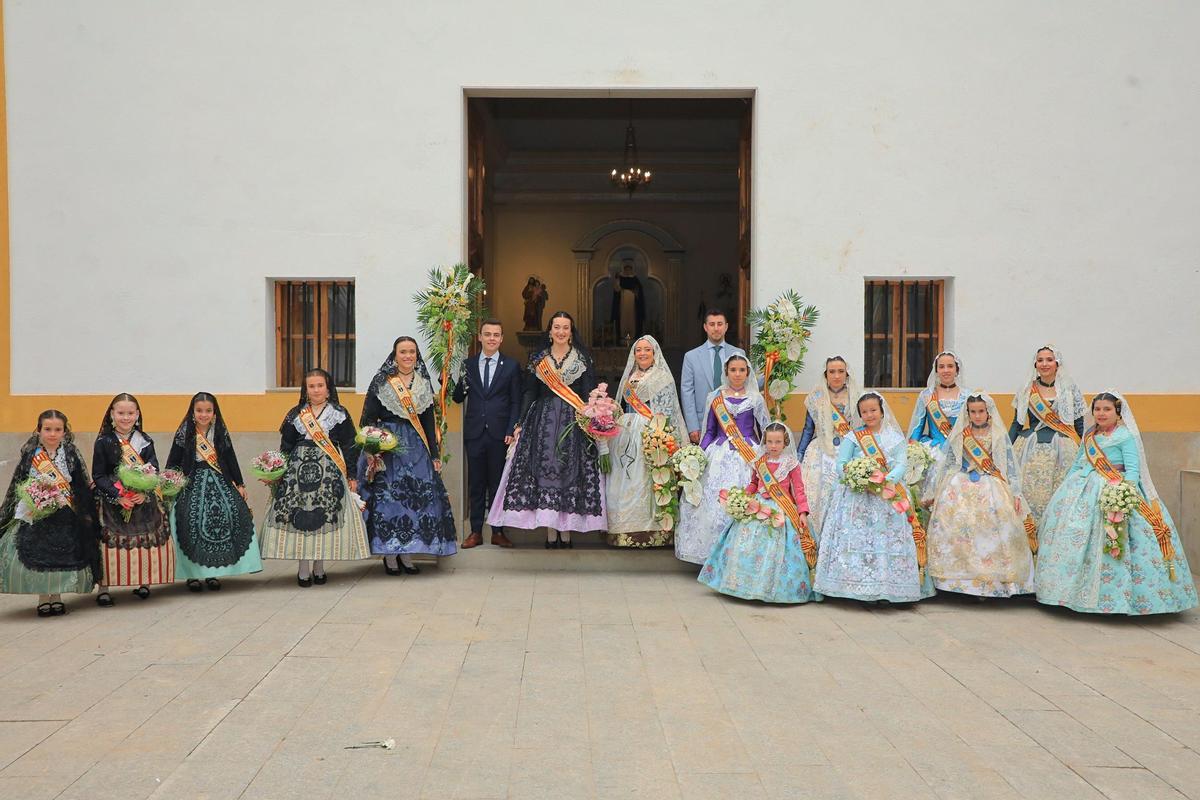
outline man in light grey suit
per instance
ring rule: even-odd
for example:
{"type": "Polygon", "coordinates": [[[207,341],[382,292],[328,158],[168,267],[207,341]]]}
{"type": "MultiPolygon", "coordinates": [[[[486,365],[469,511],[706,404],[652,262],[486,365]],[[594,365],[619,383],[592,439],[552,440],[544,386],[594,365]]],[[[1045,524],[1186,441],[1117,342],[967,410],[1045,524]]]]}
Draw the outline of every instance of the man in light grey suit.
{"type": "Polygon", "coordinates": [[[725,342],[724,338],[728,328],[728,321],[723,311],[711,307],[706,313],[704,324],[707,340],[704,344],[686,353],[683,362],[681,381],[682,408],[691,443],[699,443],[707,414],[706,400],[709,394],[721,385],[724,360],[733,354],[745,355],[744,351],[725,342]]]}

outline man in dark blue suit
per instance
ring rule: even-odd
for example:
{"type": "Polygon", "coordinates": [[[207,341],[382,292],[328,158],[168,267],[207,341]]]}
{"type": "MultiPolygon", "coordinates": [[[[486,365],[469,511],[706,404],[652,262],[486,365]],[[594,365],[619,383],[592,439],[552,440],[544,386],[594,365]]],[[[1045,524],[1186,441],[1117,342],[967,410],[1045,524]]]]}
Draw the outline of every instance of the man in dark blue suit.
{"type": "MultiPolygon", "coordinates": [[[[497,491],[504,465],[507,446],[512,442],[522,399],[522,374],[517,362],[500,354],[499,348],[503,340],[503,327],[498,319],[487,319],[482,324],[478,339],[482,348],[478,356],[470,356],[464,361],[463,372],[454,390],[453,400],[458,403],[466,402],[463,417],[464,447],[467,459],[467,476],[471,533],[461,545],[465,550],[482,544],[483,523],[497,491]]],[[[492,527],[491,544],[507,548],[513,546],[504,534],[503,529],[492,527]]]]}

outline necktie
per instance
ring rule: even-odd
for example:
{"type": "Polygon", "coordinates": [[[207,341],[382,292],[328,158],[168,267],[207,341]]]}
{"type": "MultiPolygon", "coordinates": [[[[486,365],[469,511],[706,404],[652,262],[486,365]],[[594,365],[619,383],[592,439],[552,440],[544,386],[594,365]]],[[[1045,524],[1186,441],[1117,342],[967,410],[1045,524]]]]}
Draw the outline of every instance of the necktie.
{"type": "Polygon", "coordinates": [[[483,386],[484,390],[488,389],[490,382],[491,357],[485,357],[485,365],[483,377],[483,386]]]}
{"type": "Polygon", "coordinates": [[[721,368],[722,367],[720,355],[721,349],[719,345],[713,347],[713,359],[712,363],[713,373],[713,389],[720,387],[722,383],[721,368]]]}

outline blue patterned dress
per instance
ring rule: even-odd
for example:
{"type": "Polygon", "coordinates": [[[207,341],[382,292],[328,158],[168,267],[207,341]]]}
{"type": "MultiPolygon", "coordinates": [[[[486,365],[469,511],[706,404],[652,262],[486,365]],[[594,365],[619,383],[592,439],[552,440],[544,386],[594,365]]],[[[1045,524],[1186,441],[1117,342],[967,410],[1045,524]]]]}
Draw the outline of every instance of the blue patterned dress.
{"type": "MultiPolygon", "coordinates": [[[[1038,602],[1064,606],[1079,612],[1136,615],[1179,612],[1197,606],[1197,594],[1178,533],[1165,506],[1160,507],[1174,546],[1176,581],[1171,580],[1153,529],[1136,511],[1128,517],[1128,547],[1118,560],[1104,550],[1107,535],[1098,497],[1107,482],[1087,458],[1086,447],[1081,447],[1070,471],[1049,502],[1040,525],[1038,558],[1035,572],[1038,602]]],[[[1122,425],[1109,434],[1094,437],[1108,460],[1132,483],[1141,489],[1142,468],[1136,437],[1122,425]]]]}
{"type": "MultiPolygon", "coordinates": [[[[824,595],[868,601],[913,602],[935,594],[929,575],[921,582],[912,531],[905,514],[895,509],[890,502],[872,493],[851,491],[846,485],[838,483],[823,525],[814,589],[824,595]]],[[[902,480],[907,467],[907,440],[895,428],[875,434],[876,441],[886,454],[889,470],[887,481],[893,483],[902,480]]],[[[841,476],[847,463],[863,454],[856,436],[847,436],[838,447],[837,473],[841,476]]]]}
{"type": "MultiPolygon", "coordinates": [[[[925,443],[932,448],[934,461],[927,469],[921,486],[922,494],[929,492],[934,488],[931,484],[932,478],[940,469],[945,456],[946,436],[930,417],[926,405],[936,390],[927,388],[921,392],[917,399],[909,429],[908,440],[925,443]]],[[[966,399],[971,393],[960,385],[958,398],[950,400],[939,400],[940,407],[952,426],[962,412],[966,399]]]]}
{"type": "MultiPolygon", "coordinates": [[[[721,593],[745,599],[774,603],[800,603],[823,599],[812,591],[812,580],[801,545],[800,535],[790,520],[786,520],[783,527],[777,528],[765,521],[756,520],[749,522],[730,522],[716,542],[697,579],[702,583],[721,593]]],[[[779,462],[768,462],[767,466],[793,498],[799,511],[807,513],[808,508],[800,465],[793,460],[783,468],[792,467],[781,474],[779,462]]],[[[760,492],[755,499],[773,512],[781,512],[780,506],[764,492],[760,492]]],[[[750,495],[758,492],[761,485],[756,472],[746,490],[750,495]]]]}
{"type": "Polygon", "coordinates": [[[425,554],[448,557],[457,551],[454,519],[447,493],[440,475],[433,467],[433,457],[425,445],[437,448],[431,388],[422,386],[422,400],[430,402],[415,420],[425,434],[424,441],[389,384],[378,379],[372,383],[364,402],[361,425],[373,425],[386,429],[395,435],[399,443],[395,449],[382,454],[383,470],[368,478],[368,455],[359,456],[357,471],[359,493],[366,505],[366,521],[372,553],[378,555],[425,554]]]}

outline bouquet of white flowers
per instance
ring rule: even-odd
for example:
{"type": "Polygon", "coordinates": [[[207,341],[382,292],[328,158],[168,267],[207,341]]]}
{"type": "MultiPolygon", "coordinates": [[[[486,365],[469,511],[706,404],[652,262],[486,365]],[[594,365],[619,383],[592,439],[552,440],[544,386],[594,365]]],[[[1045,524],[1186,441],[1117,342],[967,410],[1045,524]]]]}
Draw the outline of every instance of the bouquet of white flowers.
{"type": "Polygon", "coordinates": [[[855,492],[866,492],[882,485],[885,480],[885,476],[876,460],[866,456],[861,456],[850,461],[845,465],[844,472],[840,480],[845,485],[855,492]]]}
{"type": "Polygon", "coordinates": [[[690,444],[675,451],[671,458],[672,467],[678,476],[683,498],[693,506],[697,506],[701,503],[703,487],[700,480],[708,464],[704,450],[696,445],[690,444]]]}
{"type": "Polygon", "coordinates": [[[1126,481],[1114,481],[1103,487],[1100,494],[1100,508],[1104,515],[1106,535],[1105,552],[1115,559],[1123,558],[1128,546],[1128,519],[1140,505],[1141,498],[1136,487],[1126,481]]]}
{"type": "Polygon", "coordinates": [[[772,418],[781,421],[787,420],[781,404],[795,387],[795,382],[803,368],[811,331],[820,314],[816,307],[805,303],[796,292],[789,290],[765,308],[752,310],[747,316],[747,321],[754,330],[754,339],[750,349],[750,359],[765,381],[765,393],[772,418]]]}
{"type": "Polygon", "coordinates": [[[907,467],[903,482],[908,486],[915,486],[921,483],[934,460],[934,449],[926,442],[910,442],[907,446],[907,467]]]}

